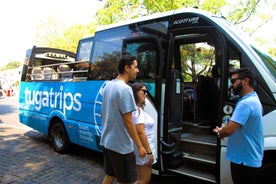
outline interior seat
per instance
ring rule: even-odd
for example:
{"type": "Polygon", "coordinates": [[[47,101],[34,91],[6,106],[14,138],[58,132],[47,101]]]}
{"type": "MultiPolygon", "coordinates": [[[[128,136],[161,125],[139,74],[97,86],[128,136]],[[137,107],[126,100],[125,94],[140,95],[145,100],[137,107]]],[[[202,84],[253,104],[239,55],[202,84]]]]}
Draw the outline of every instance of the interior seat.
{"type": "Polygon", "coordinates": [[[34,80],[44,80],[44,77],[41,67],[34,67],[32,70],[31,75],[31,79],[34,80]]]}
{"type": "Polygon", "coordinates": [[[42,70],[44,77],[44,79],[47,80],[51,80],[52,78],[52,74],[55,72],[54,69],[53,69],[49,67],[47,67],[43,68],[43,72],[42,70]]]}
{"type": "Polygon", "coordinates": [[[61,80],[64,81],[71,81],[72,79],[72,74],[71,69],[68,65],[64,64],[60,65],[58,68],[58,72],[60,75],[61,80]]]}

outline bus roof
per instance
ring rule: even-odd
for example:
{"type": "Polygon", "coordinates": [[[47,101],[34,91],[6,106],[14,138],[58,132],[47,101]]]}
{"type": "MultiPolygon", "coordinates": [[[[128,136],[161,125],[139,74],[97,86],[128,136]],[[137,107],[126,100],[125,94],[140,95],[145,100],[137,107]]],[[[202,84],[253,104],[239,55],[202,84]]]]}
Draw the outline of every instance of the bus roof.
{"type": "Polygon", "coordinates": [[[209,12],[197,9],[198,8],[184,8],[186,9],[181,9],[173,10],[165,12],[160,12],[152,14],[153,15],[145,16],[141,17],[124,21],[108,25],[99,26],[96,30],[96,32],[97,32],[113,28],[123,26],[140,22],[161,18],[177,14],[186,13],[195,13],[203,15],[210,18],[215,15],[209,13],[209,12]]]}

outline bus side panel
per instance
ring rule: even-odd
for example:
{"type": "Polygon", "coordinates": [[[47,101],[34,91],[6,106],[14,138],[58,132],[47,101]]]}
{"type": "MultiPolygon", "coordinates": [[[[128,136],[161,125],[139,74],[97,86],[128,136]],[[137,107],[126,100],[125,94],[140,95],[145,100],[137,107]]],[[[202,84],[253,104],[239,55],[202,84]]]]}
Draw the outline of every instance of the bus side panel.
{"type": "MultiPolygon", "coordinates": [[[[264,116],[263,115],[264,133],[264,149],[265,151],[276,150],[276,127],[275,129],[276,121],[276,110],[274,110],[264,116]]],[[[271,157],[264,158],[264,160],[276,160],[276,155],[274,155],[273,158],[271,157]]]]}
{"type": "Polygon", "coordinates": [[[20,122],[40,132],[44,134],[48,134],[48,127],[49,121],[45,120],[47,119],[47,115],[46,114],[42,114],[30,111],[20,108],[19,109],[19,122],[20,122]]]}
{"type": "Polygon", "coordinates": [[[98,150],[98,146],[94,144],[98,143],[99,136],[101,133],[101,117],[102,91],[105,81],[86,81],[84,82],[21,82],[19,102],[19,118],[20,122],[30,127],[43,133],[48,134],[48,128],[51,118],[58,117],[63,122],[67,131],[69,137],[72,142],[89,148],[98,150]]]}
{"type": "Polygon", "coordinates": [[[221,147],[220,164],[220,183],[223,184],[229,184],[233,183],[231,176],[232,175],[228,173],[231,173],[230,168],[230,163],[229,161],[225,159],[226,153],[226,147],[222,146],[224,147],[221,147]]]}
{"type": "MultiPolygon", "coordinates": [[[[269,113],[264,116],[263,115],[264,131],[264,135],[265,139],[267,137],[276,137],[276,127],[275,129],[276,123],[276,110],[273,111],[269,113]]],[[[276,144],[275,144],[273,149],[276,149],[276,144]]]]}
{"type": "Polygon", "coordinates": [[[101,152],[102,152],[102,149],[100,145],[99,147],[100,138],[102,127],[100,126],[88,123],[85,123],[77,121],[68,120],[64,120],[64,122],[70,141],[75,144],[94,150],[101,152]]]}

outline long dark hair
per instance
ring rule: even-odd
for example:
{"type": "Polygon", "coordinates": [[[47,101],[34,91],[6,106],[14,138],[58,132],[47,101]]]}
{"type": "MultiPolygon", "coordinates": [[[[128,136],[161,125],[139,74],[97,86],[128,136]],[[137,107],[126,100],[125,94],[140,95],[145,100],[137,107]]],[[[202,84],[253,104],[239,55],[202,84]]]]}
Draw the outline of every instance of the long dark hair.
{"type": "MultiPolygon", "coordinates": [[[[139,99],[138,95],[138,92],[144,87],[146,87],[146,85],[142,83],[138,82],[136,82],[129,85],[132,87],[134,98],[137,105],[139,101],[138,97],[139,99]]],[[[142,105],[141,103],[141,108],[143,109],[145,105],[145,101],[142,105]]]]}

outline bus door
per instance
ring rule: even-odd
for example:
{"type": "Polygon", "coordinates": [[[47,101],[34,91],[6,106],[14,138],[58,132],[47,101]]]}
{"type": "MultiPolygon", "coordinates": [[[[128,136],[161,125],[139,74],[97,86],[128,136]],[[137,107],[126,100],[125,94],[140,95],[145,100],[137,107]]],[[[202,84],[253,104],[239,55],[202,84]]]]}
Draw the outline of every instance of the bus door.
{"type": "Polygon", "coordinates": [[[224,100],[225,92],[222,86],[224,81],[219,79],[221,75],[213,73],[214,68],[221,68],[226,59],[227,53],[226,45],[224,39],[216,28],[205,28],[197,28],[175,31],[171,37],[168,61],[169,65],[167,72],[166,95],[164,104],[167,104],[164,114],[164,121],[167,125],[164,124],[163,130],[164,138],[161,142],[162,149],[161,150],[165,170],[211,182],[217,182],[219,174],[220,142],[212,131],[215,126],[221,123],[221,114],[220,110],[224,100]]]}

